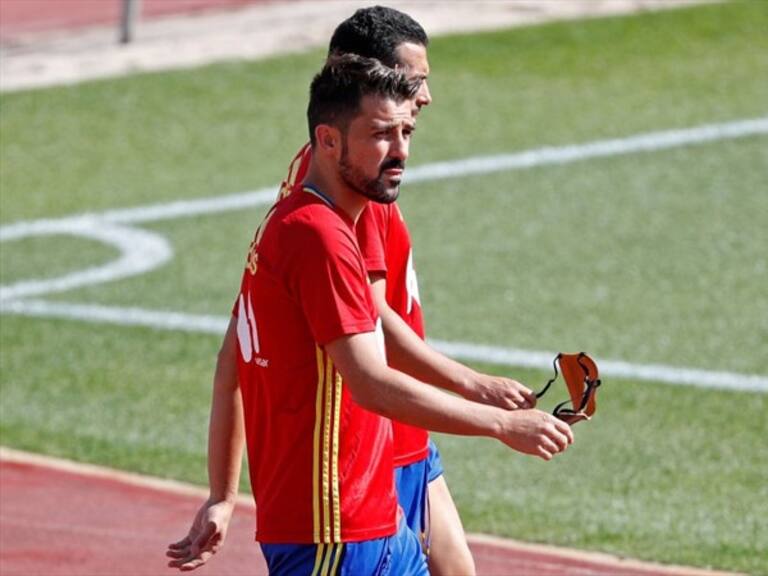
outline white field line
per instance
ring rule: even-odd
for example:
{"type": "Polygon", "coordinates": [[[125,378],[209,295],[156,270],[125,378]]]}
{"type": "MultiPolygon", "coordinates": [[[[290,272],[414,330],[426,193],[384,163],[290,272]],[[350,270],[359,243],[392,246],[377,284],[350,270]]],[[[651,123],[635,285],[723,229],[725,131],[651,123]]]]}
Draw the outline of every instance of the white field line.
{"type": "Polygon", "coordinates": [[[57,220],[32,222],[27,226],[12,226],[2,230],[1,240],[12,240],[30,236],[71,235],[98,241],[116,248],[120,254],[118,258],[104,265],[89,268],[52,279],[39,279],[19,282],[9,286],[0,286],[0,302],[12,299],[61,292],[86,286],[108,282],[142,274],[157,268],[172,259],[173,253],[170,243],[163,236],[140,229],[122,226],[102,221],[97,218],[80,217],[57,220]]]}
{"type": "MultiPolygon", "coordinates": [[[[768,393],[768,377],[730,372],[716,372],[684,367],[675,367],[664,365],[632,364],[621,361],[599,359],[598,363],[601,377],[609,377],[684,385],[725,390],[757,392],[768,393]]],[[[451,342],[429,339],[430,344],[445,355],[469,361],[536,369],[552,369],[555,352],[536,351],[480,345],[458,342],[451,342]]]]}
{"type": "Polygon", "coordinates": [[[228,318],[224,316],[200,315],[128,307],[106,306],[95,304],[82,304],[30,299],[0,300],[0,313],[45,318],[55,318],[129,326],[141,326],[164,330],[223,335],[228,325],[228,318]]]}
{"type": "Polygon", "coordinates": [[[127,209],[112,210],[103,213],[99,216],[109,222],[126,224],[141,223],[191,216],[218,213],[271,204],[275,201],[279,185],[274,185],[260,190],[216,197],[211,197],[194,200],[172,202],[168,204],[152,205],[127,209]]]}
{"type": "MultiPolygon", "coordinates": [[[[24,299],[26,300],[0,301],[0,313],[40,317],[52,317],[127,326],[142,326],[158,329],[222,335],[226,329],[229,319],[224,316],[186,314],[133,308],[126,308],[24,299]]],[[[602,378],[618,378],[733,391],[768,393],[768,377],[730,372],[716,372],[684,367],[674,367],[663,365],[643,365],[611,360],[598,360],[602,378]]],[[[448,356],[466,361],[479,362],[515,367],[551,370],[555,352],[535,351],[429,339],[430,345],[448,356]]]]}
{"type": "MultiPolygon", "coordinates": [[[[44,317],[51,316],[121,324],[218,333],[226,327],[226,319],[162,311],[60,303],[21,299],[125,278],[150,271],[170,260],[173,252],[166,240],[157,234],[129,227],[127,225],[241,209],[271,203],[275,196],[276,186],[245,193],[107,211],[55,219],[22,222],[0,227],[0,241],[11,241],[33,236],[67,234],[94,239],[116,247],[120,254],[116,261],[53,279],[37,279],[0,287],[0,312],[44,317]]],[[[471,158],[425,165],[407,171],[406,182],[412,183],[552,165],[561,165],[593,158],[617,156],[747,137],[768,133],[768,116],[734,122],[704,125],[685,129],[645,133],[621,139],[603,140],[561,147],[546,147],[510,154],[471,158]]],[[[768,379],[762,376],[617,362],[608,362],[608,372],[602,362],[605,375],[736,390],[768,391],[768,379]]],[[[436,342],[441,349],[462,359],[541,368],[549,366],[552,354],[461,343],[436,342]]]]}
{"type": "Polygon", "coordinates": [[[768,133],[768,117],[726,123],[705,125],[691,128],[641,134],[619,139],[600,140],[588,143],[556,147],[544,147],[518,153],[469,158],[462,160],[434,163],[405,171],[404,184],[416,182],[484,174],[502,171],[524,169],[547,165],[561,165],[589,159],[618,156],[642,152],[653,152],[672,148],[740,138],[768,133]]]}
{"type": "MultiPolygon", "coordinates": [[[[748,137],[757,135],[768,134],[768,116],[726,123],[704,125],[685,129],[644,133],[620,139],[611,139],[557,147],[543,147],[516,153],[460,159],[451,161],[428,164],[406,169],[404,184],[524,169],[550,165],[562,165],[590,159],[625,155],[748,137]]],[[[105,212],[65,217],[64,221],[86,217],[117,224],[134,224],[229,211],[268,204],[275,201],[278,185],[265,188],[228,195],[111,210],[105,212]]],[[[61,220],[40,220],[29,222],[21,222],[0,227],[0,240],[13,239],[36,234],[61,220]]]]}

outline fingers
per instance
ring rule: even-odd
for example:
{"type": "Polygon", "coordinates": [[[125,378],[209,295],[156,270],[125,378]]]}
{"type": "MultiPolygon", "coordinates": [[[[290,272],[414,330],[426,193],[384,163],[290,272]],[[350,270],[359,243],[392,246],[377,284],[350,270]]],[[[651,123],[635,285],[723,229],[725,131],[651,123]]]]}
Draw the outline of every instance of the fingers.
{"type": "Polygon", "coordinates": [[[213,543],[212,540],[217,532],[217,525],[213,522],[209,521],[191,543],[191,551],[192,555],[196,556],[202,551],[210,549],[213,543]]]}
{"type": "Polygon", "coordinates": [[[196,556],[189,556],[169,562],[168,567],[177,568],[182,571],[191,571],[205,564],[213,556],[213,552],[205,551],[196,556]]]}
{"type": "Polygon", "coordinates": [[[167,557],[175,559],[183,559],[189,557],[191,544],[192,542],[189,536],[187,536],[179,541],[169,544],[166,554],[167,557]]]}
{"type": "Polygon", "coordinates": [[[554,431],[548,440],[553,444],[557,453],[563,452],[567,449],[570,444],[567,435],[563,434],[558,431],[554,431]]]}
{"type": "Polygon", "coordinates": [[[573,430],[569,424],[562,420],[555,418],[555,426],[557,430],[567,438],[568,444],[573,444],[574,440],[573,430]]]}
{"type": "Polygon", "coordinates": [[[506,406],[509,409],[526,409],[533,408],[536,403],[536,396],[531,390],[519,382],[506,378],[501,381],[506,388],[508,401],[511,405],[506,406]]]}
{"type": "Polygon", "coordinates": [[[512,389],[507,392],[506,405],[505,407],[508,409],[523,409],[529,407],[527,402],[521,393],[514,389],[512,389]]]}
{"type": "Polygon", "coordinates": [[[554,454],[565,451],[574,440],[573,432],[569,425],[563,421],[548,414],[548,422],[545,428],[546,438],[547,442],[545,442],[548,448],[553,446],[555,450],[554,454]]]}
{"type": "Polygon", "coordinates": [[[180,559],[185,558],[189,556],[189,547],[183,549],[179,549],[169,548],[166,552],[166,556],[170,558],[176,559],[180,559]]]}
{"type": "Polygon", "coordinates": [[[214,548],[202,550],[192,550],[192,548],[187,549],[184,553],[175,551],[167,551],[166,555],[174,559],[168,562],[168,567],[177,568],[183,571],[188,571],[196,569],[206,563],[217,551],[219,547],[212,547],[214,548]]]}
{"type": "Polygon", "coordinates": [[[519,391],[523,399],[525,405],[519,407],[524,408],[533,408],[536,406],[537,400],[536,394],[528,388],[520,384],[521,387],[519,391]]]}
{"type": "Polygon", "coordinates": [[[170,546],[166,553],[167,558],[168,557],[173,559],[167,563],[169,567],[180,569],[182,571],[191,571],[205,564],[218,550],[221,538],[216,525],[214,522],[208,521],[201,531],[192,540],[188,537],[170,546]]]}
{"type": "Polygon", "coordinates": [[[548,425],[539,438],[537,443],[536,450],[534,454],[547,461],[551,460],[558,454],[566,450],[570,443],[567,436],[559,431],[554,425],[548,425]]]}
{"type": "Polygon", "coordinates": [[[168,548],[172,550],[177,550],[187,548],[191,545],[191,540],[189,536],[186,537],[179,541],[169,544],[168,548]]]}
{"type": "Polygon", "coordinates": [[[573,433],[569,425],[549,414],[538,412],[545,418],[541,423],[540,433],[537,439],[537,444],[535,454],[536,455],[548,461],[558,454],[564,452],[574,441],[573,433]]]}
{"type": "Polygon", "coordinates": [[[212,557],[213,553],[209,552],[202,552],[200,556],[179,566],[181,571],[191,571],[203,565],[212,557]]]}
{"type": "Polygon", "coordinates": [[[555,455],[551,452],[547,451],[544,446],[538,446],[534,455],[539,457],[546,461],[550,461],[555,455]]]}
{"type": "Polygon", "coordinates": [[[545,436],[540,442],[538,448],[538,455],[546,460],[550,460],[557,454],[563,450],[556,442],[549,438],[545,436]]]}
{"type": "Polygon", "coordinates": [[[168,567],[175,568],[180,568],[184,564],[191,561],[192,557],[188,555],[184,555],[183,557],[170,560],[167,564],[168,567]]]}
{"type": "Polygon", "coordinates": [[[504,422],[499,439],[512,448],[523,453],[536,456],[548,461],[558,454],[566,450],[573,441],[573,434],[568,424],[541,410],[532,409],[526,410],[506,411],[502,413],[504,417],[504,422]]]}

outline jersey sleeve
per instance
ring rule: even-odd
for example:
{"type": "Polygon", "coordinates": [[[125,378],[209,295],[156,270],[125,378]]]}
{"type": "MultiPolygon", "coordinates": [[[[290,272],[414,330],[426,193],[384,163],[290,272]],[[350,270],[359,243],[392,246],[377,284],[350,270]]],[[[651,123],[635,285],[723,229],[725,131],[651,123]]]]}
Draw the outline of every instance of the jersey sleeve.
{"type": "Polygon", "coordinates": [[[314,338],[318,344],[323,345],[345,335],[375,331],[376,318],[366,272],[357,246],[351,232],[340,228],[322,228],[304,227],[296,235],[302,246],[299,265],[292,283],[314,338]]]}
{"type": "Polygon", "coordinates": [[[379,272],[386,273],[387,267],[385,256],[385,249],[387,233],[387,220],[384,216],[388,207],[369,202],[360,216],[356,225],[356,233],[360,249],[366,269],[369,273],[379,272]]]}

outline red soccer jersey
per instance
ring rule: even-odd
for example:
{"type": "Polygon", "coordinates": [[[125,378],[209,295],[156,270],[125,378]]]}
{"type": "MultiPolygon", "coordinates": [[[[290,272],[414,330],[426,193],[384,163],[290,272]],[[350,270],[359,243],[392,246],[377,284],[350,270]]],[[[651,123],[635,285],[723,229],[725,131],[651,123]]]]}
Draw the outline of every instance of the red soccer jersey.
{"type": "MultiPolygon", "coordinates": [[[[356,228],[357,237],[366,267],[369,272],[385,272],[387,286],[386,299],[392,309],[401,316],[423,340],[425,333],[416,276],[413,266],[410,234],[397,204],[385,205],[369,202],[358,221],[356,228]]],[[[428,434],[426,430],[393,421],[395,461],[395,466],[403,466],[425,459],[428,454],[428,434]]],[[[281,185],[280,197],[285,197],[294,189],[299,189],[308,169],[312,152],[311,146],[308,142],[298,152],[289,166],[288,175],[281,185]]]]}
{"type": "Polygon", "coordinates": [[[374,331],[378,319],[351,219],[309,191],[295,193],[276,203],[265,219],[252,242],[235,311],[239,347],[238,374],[243,396],[251,482],[257,506],[257,541],[275,543],[324,543],[358,541],[388,536],[395,532],[397,504],[393,480],[392,422],[356,405],[323,345],[344,335],[374,331]]]}

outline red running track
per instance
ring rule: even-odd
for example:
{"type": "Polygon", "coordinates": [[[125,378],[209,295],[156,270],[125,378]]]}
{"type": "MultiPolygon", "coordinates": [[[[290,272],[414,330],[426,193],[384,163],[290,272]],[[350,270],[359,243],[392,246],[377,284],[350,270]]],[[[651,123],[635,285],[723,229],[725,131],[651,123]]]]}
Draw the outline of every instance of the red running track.
{"type": "MultiPolygon", "coordinates": [[[[182,537],[204,496],[203,491],[188,486],[164,482],[93,467],[37,457],[0,449],[0,575],[8,576],[172,576],[179,573],[166,567],[165,551],[167,544],[182,537]]],[[[470,541],[479,574],[506,576],[621,576],[667,575],[672,576],[713,576],[713,572],[679,567],[669,567],[619,559],[611,556],[523,544],[486,536],[471,536],[470,541]]],[[[262,576],[266,574],[265,563],[253,538],[254,515],[252,504],[244,503],[237,507],[223,551],[194,574],[225,576],[262,576]]]]}
{"type": "MultiPolygon", "coordinates": [[[[94,26],[113,26],[117,29],[121,12],[122,0],[0,0],[0,40],[7,41],[24,34],[86,28],[94,26]]],[[[183,14],[190,14],[203,11],[234,9],[266,0],[140,0],[140,12],[142,20],[165,16],[183,14]]]]}

